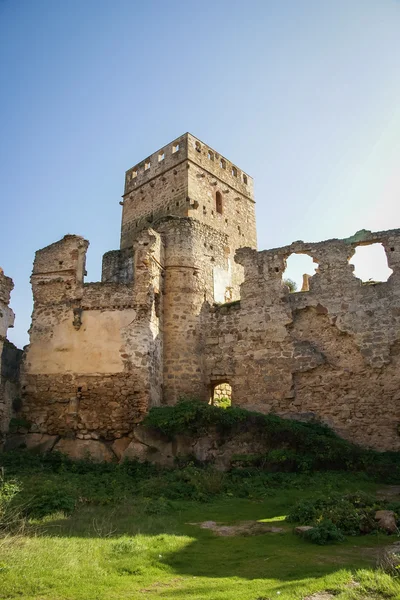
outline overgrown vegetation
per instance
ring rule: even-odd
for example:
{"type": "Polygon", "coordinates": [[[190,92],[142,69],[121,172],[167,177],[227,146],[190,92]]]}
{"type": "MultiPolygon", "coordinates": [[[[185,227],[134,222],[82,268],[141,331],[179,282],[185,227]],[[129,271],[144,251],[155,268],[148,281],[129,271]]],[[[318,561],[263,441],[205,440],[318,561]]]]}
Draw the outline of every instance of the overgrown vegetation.
{"type": "Polygon", "coordinates": [[[213,402],[214,406],[216,406],[220,408],[226,408],[230,406],[231,406],[231,399],[228,397],[221,397],[219,398],[215,398],[213,402]]]}
{"type": "Polygon", "coordinates": [[[186,399],[174,407],[159,408],[148,415],[147,424],[172,437],[178,433],[207,433],[211,427],[227,437],[250,429],[265,440],[266,453],[262,456],[237,456],[231,471],[219,472],[210,465],[200,464],[189,457],[179,459],[176,468],[168,469],[152,464],[129,461],[119,464],[72,460],[58,453],[40,455],[24,450],[0,453],[0,463],[6,474],[0,487],[0,515],[8,515],[0,529],[0,599],[23,598],[27,600],[115,600],[146,597],[170,600],[181,597],[199,600],[252,600],[277,597],[287,600],[300,600],[320,590],[333,590],[338,600],[400,599],[400,586],[394,553],[387,553],[381,565],[388,573],[374,569],[380,549],[396,539],[380,532],[372,521],[372,511],[384,507],[400,512],[395,505],[376,500],[377,481],[398,481],[398,454],[367,452],[342,440],[322,425],[298,423],[229,407],[224,410],[186,399]],[[281,533],[225,538],[200,527],[201,522],[212,520],[225,525],[249,520],[265,522],[281,529],[281,533]],[[293,522],[315,525],[304,538],[293,534],[293,522]],[[23,530],[13,530],[4,526],[11,513],[25,523],[23,530]]]}
{"type": "Polygon", "coordinates": [[[0,530],[5,529],[9,525],[12,514],[11,505],[13,500],[20,490],[20,486],[16,481],[10,480],[5,480],[4,475],[4,471],[0,470],[0,530]]]}
{"type": "Polygon", "coordinates": [[[305,423],[281,418],[275,415],[258,413],[235,407],[227,407],[223,410],[216,406],[211,406],[194,399],[183,399],[174,406],[157,407],[152,409],[143,423],[159,431],[171,439],[178,434],[204,435],[215,427],[221,436],[232,437],[244,431],[250,431],[264,443],[266,450],[265,454],[241,457],[237,456],[238,464],[271,471],[308,472],[323,470],[342,470],[362,472],[377,480],[392,483],[400,482],[400,453],[390,452],[381,453],[371,450],[366,450],[339,437],[331,429],[319,423],[305,423]]]}
{"type": "MultiPolygon", "coordinates": [[[[344,495],[334,494],[302,501],[292,508],[287,517],[287,521],[313,526],[313,529],[305,533],[305,537],[316,543],[322,544],[337,541],[344,541],[345,536],[355,536],[368,534],[379,530],[378,522],[374,518],[377,510],[393,509],[395,506],[384,500],[377,500],[374,496],[359,492],[344,495]]],[[[400,526],[400,510],[394,513],[400,526]]],[[[400,509],[398,504],[397,509],[400,509]]]]}
{"type": "MultiPolygon", "coordinates": [[[[228,473],[219,473],[211,468],[187,464],[168,470],[152,465],[129,462],[119,465],[72,461],[61,455],[33,455],[26,451],[0,454],[10,481],[19,480],[18,487],[7,493],[7,506],[21,511],[27,520],[27,526],[22,535],[0,537],[0,598],[22,598],[29,600],[80,599],[115,600],[123,598],[159,597],[168,600],[181,597],[199,600],[252,600],[279,596],[285,600],[302,599],[319,590],[334,590],[339,600],[396,599],[399,593],[397,578],[374,570],[378,548],[389,543],[390,537],[377,532],[372,536],[355,536],[337,546],[316,546],[292,534],[292,527],[283,520],[300,498],[303,502],[301,517],[316,513],[304,508],[304,503],[325,494],[333,499],[336,490],[343,496],[363,490],[370,497],[377,487],[369,478],[347,473],[331,472],[310,474],[269,473],[256,468],[237,468],[228,473]],[[229,538],[223,538],[199,527],[199,523],[208,520],[229,524],[250,520],[261,521],[282,528],[282,533],[229,538]],[[356,588],[348,587],[354,580],[358,584],[356,588]]],[[[334,525],[324,521],[319,524],[317,543],[331,541],[337,533],[334,525]]]]}

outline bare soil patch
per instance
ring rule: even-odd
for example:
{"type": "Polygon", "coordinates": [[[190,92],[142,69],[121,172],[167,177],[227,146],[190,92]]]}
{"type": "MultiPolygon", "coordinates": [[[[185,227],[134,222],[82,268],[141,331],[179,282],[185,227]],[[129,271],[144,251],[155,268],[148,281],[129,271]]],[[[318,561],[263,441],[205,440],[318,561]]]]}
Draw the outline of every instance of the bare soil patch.
{"type": "Polygon", "coordinates": [[[217,523],[213,521],[205,521],[201,523],[190,523],[188,524],[198,526],[202,529],[209,529],[218,535],[227,537],[234,536],[245,536],[260,535],[268,533],[281,533],[285,532],[285,528],[272,526],[266,523],[255,521],[244,521],[231,526],[223,525],[217,523]]]}

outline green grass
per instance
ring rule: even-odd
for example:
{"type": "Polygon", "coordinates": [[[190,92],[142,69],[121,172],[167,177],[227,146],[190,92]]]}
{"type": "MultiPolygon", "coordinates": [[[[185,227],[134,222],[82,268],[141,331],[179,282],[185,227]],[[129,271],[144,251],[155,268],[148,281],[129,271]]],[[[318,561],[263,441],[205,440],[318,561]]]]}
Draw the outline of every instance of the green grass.
{"type": "Polygon", "coordinates": [[[28,514],[42,490],[61,490],[76,499],[76,507],[69,515],[59,512],[39,518],[31,516],[24,529],[0,536],[0,598],[32,600],[126,600],[146,599],[175,600],[259,600],[272,599],[299,600],[317,591],[332,590],[340,600],[400,599],[400,581],[374,569],[378,548],[397,539],[383,534],[351,537],[343,544],[321,547],[309,543],[293,534],[291,525],[283,520],[289,510],[298,500],[330,492],[362,490],[374,494],[379,485],[361,476],[348,473],[286,474],[254,474],[247,478],[232,474],[223,476],[207,471],[189,469],[186,477],[184,468],[172,473],[133,465],[123,467],[76,464],[54,458],[52,465],[41,459],[14,455],[1,457],[10,477],[17,477],[23,488],[15,503],[28,514]],[[242,537],[220,537],[193,524],[208,520],[229,524],[245,520],[261,520],[285,529],[282,533],[242,537]],[[175,498],[180,489],[196,498],[183,500],[175,498]],[[201,495],[192,480],[209,485],[201,495]],[[160,503],[160,492],[169,489],[171,498],[160,503]]]}

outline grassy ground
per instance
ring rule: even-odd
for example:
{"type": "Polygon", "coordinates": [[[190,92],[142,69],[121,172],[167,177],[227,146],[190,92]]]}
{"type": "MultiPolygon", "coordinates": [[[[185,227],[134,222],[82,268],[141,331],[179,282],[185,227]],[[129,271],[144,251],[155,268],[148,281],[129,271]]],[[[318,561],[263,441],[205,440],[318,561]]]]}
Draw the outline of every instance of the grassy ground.
{"type": "MultiPolygon", "coordinates": [[[[397,539],[382,534],[352,537],[340,545],[316,546],[294,535],[291,526],[283,520],[289,509],[298,499],[336,491],[364,490],[373,493],[379,486],[355,475],[322,474],[309,477],[292,475],[261,493],[245,487],[247,497],[235,498],[235,490],[221,480],[212,482],[215,488],[220,487],[221,493],[209,494],[207,501],[171,499],[166,504],[154,502],[155,496],[166,482],[154,474],[141,484],[134,478],[126,479],[112,472],[103,474],[85,473],[47,472],[37,468],[21,470],[18,477],[25,491],[20,502],[27,506],[35,491],[47,488],[64,490],[68,487],[81,494],[76,508],[68,516],[61,512],[30,520],[25,528],[0,538],[0,598],[35,600],[123,600],[149,599],[232,600],[302,599],[315,592],[325,590],[334,592],[339,600],[400,599],[400,582],[374,569],[378,549],[397,539]],[[208,520],[229,524],[245,520],[262,520],[283,528],[284,532],[244,537],[220,537],[193,524],[208,520]],[[121,490],[124,486],[127,491],[124,498],[121,490]],[[144,494],[152,494],[151,501],[144,494]]],[[[171,491],[176,482],[170,481],[171,491]]],[[[243,488],[237,489],[244,496],[243,488]]]]}

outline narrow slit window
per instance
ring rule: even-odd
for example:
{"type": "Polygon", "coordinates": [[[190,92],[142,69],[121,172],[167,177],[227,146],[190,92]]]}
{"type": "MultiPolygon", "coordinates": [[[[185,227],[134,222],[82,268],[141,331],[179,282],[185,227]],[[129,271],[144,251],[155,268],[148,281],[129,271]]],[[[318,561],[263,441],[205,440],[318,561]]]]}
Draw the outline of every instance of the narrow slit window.
{"type": "Polygon", "coordinates": [[[246,176],[243,172],[243,182],[246,186],[248,182],[247,174],[246,176]]]}
{"type": "Polygon", "coordinates": [[[221,192],[217,191],[216,194],[216,212],[220,214],[224,213],[223,212],[223,200],[221,192]]]}
{"type": "Polygon", "coordinates": [[[237,177],[238,173],[237,169],[235,168],[237,167],[232,166],[232,171],[231,169],[232,176],[237,177]]]}
{"type": "Polygon", "coordinates": [[[173,144],[172,148],[172,152],[173,154],[179,151],[180,147],[179,143],[175,143],[177,144],[173,144]]]}
{"type": "Polygon", "coordinates": [[[138,173],[136,169],[132,171],[131,174],[131,179],[135,179],[137,177],[138,173]]]}
{"type": "Polygon", "coordinates": [[[212,161],[214,161],[214,153],[209,150],[208,153],[208,159],[212,161]]]}
{"type": "Polygon", "coordinates": [[[145,161],[145,171],[149,170],[151,165],[150,160],[151,159],[149,159],[145,161]]]}
{"type": "Polygon", "coordinates": [[[226,169],[226,161],[224,159],[220,159],[220,168],[225,169],[226,169]]]}
{"type": "Polygon", "coordinates": [[[164,160],[165,159],[165,155],[164,151],[163,151],[159,153],[158,158],[158,162],[160,162],[164,160]]]}

